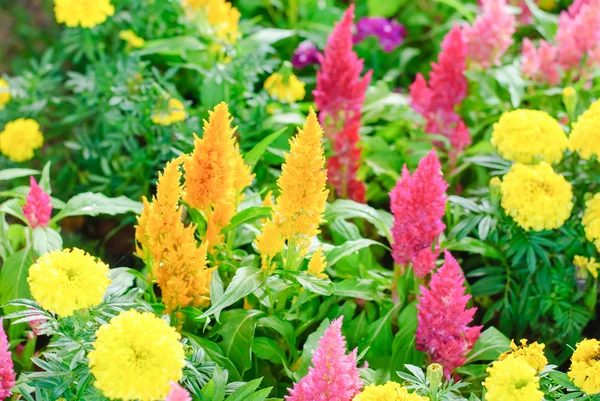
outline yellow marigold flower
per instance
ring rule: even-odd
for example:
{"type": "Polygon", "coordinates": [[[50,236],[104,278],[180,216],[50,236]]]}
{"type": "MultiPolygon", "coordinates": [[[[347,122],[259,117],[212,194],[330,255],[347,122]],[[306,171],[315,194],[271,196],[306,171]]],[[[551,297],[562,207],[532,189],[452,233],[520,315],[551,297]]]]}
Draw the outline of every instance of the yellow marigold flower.
{"type": "Polygon", "coordinates": [[[168,313],[179,308],[191,305],[198,307],[204,305],[209,302],[210,284],[212,269],[207,268],[206,245],[198,246],[194,236],[196,227],[192,225],[185,226],[182,222],[182,210],[178,203],[182,194],[180,163],[182,163],[182,157],[168,163],[163,173],[159,175],[157,186],[157,194],[150,203],[144,198],[144,207],[142,213],[138,218],[138,224],[136,228],[136,239],[139,245],[137,253],[142,259],[150,261],[152,274],[161,289],[163,301],[167,307],[168,313]]]}
{"type": "Polygon", "coordinates": [[[107,276],[109,272],[108,265],[77,248],[54,251],[43,255],[31,266],[27,280],[33,297],[44,309],[53,312],[62,317],[73,315],[75,311],[94,307],[101,303],[104,294],[110,282],[107,276]]]}
{"type": "MultiPolygon", "coordinates": [[[[215,36],[218,41],[229,44],[235,44],[239,35],[238,30],[239,20],[241,16],[237,8],[233,7],[232,4],[224,0],[183,0],[182,4],[188,13],[201,12],[205,14],[208,22],[212,28],[215,36]]],[[[220,45],[215,49],[221,50],[220,45]]]]}
{"type": "Polygon", "coordinates": [[[571,359],[571,367],[568,374],[574,384],[587,394],[591,395],[600,393],[600,342],[595,339],[586,339],[578,343],[571,359]]]}
{"type": "Polygon", "coordinates": [[[6,104],[8,104],[10,100],[11,96],[8,83],[7,81],[1,78],[0,79],[0,110],[4,109],[6,104]]]}
{"type": "Polygon", "coordinates": [[[287,80],[281,73],[274,73],[268,77],[264,84],[265,90],[273,97],[284,103],[293,103],[303,99],[305,95],[305,83],[301,81],[291,72],[287,78],[287,80]]]}
{"type": "Polygon", "coordinates": [[[131,30],[124,30],[119,32],[119,38],[127,42],[130,47],[135,48],[139,48],[143,47],[145,43],[144,39],[138,36],[131,30]]]}
{"type": "Polygon", "coordinates": [[[600,263],[597,262],[595,258],[589,258],[582,256],[575,256],[573,262],[573,263],[579,270],[584,278],[587,278],[587,273],[591,274],[595,279],[598,278],[598,270],[600,267],[600,263]]]}
{"type": "Polygon", "coordinates": [[[424,397],[413,393],[409,393],[406,388],[395,382],[389,381],[386,384],[377,386],[371,384],[363,389],[363,391],[355,396],[352,401],[429,401],[429,397],[424,397]]]}
{"type": "Polygon", "coordinates": [[[542,162],[540,164],[529,166],[518,163],[513,165],[509,173],[504,176],[501,186],[501,204],[507,215],[511,216],[517,224],[527,231],[531,230],[538,231],[560,228],[569,217],[573,208],[571,184],[561,175],[556,173],[549,164],[542,162]]]}
{"type": "Polygon", "coordinates": [[[94,385],[107,397],[111,399],[150,401],[166,398],[170,390],[170,382],[177,382],[181,379],[185,363],[183,345],[179,342],[180,336],[166,321],[149,312],[141,313],[134,310],[128,310],[115,317],[106,325],[101,326],[96,333],[96,339],[93,345],[93,349],[88,355],[90,369],[95,378],[94,385]]]}
{"type": "Polygon", "coordinates": [[[503,114],[500,119],[494,126],[491,141],[503,158],[526,164],[530,164],[536,161],[542,160],[551,164],[561,161],[568,144],[567,136],[557,121],[544,111],[518,109],[503,114]]]}
{"type": "Polygon", "coordinates": [[[308,264],[307,273],[311,274],[318,278],[326,278],[329,276],[324,272],[327,265],[325,257],[322,254],[322,247],[319,247],[317,251],[313,254],[308,264]]]}
{"type": "Polygon", "coordinates": [[[152,115],[152,122],[159,125],[168,126],[181,121],[185,121],[186,115],[185,108],[182,102],[175,98],[170,97],[168,100],[167,110],[156,111],[152,115]]]}
{"type": "Polygon", "coordinates": [[[580,116],[577,122],[573,125],[573,129],[569,138],[569,150],[577,152],[582,159],[589,160],[593,155],[600,159],[600,99],[590,106],[590,108],[580,116]]]}
{"type": "Polygon", "coordinates": [[[20,118],[10,122],[5,125],[4,129],[0,134],[0,152],[16,162],[21,162],[29,160],[34,157],[34,150],[43,147],[44,138],[39,125],[36,121],[31,119],[20,118]]]}
{"type": "Polygon", "coordinates": [[[108,17],[114,15],[115,9],[109,0],[54,0],[54,10],[57,23],[64,23],[69,27],[75,27],[80,26],[83,28],[91,28],[97,25],[105,22],[108,17]]]}
{"type": "Polygon", "coordinates": [[[539,372],[549,363],[543,352],[546,344],[539,344],[537,341],[527,345],[527,339],[520,339],[521,346],[517,346],[513,340],[511,340],[511,350],[503,353],[497,359],[501,361],[507,358],[521,358],[526,362],[534,369],[539,372]]]}
{"type": "Polygon", "coordinates": [[[600,251],[600,193],[594,195],[594,197],[586,202],[586,208],[583,217],[582,222],[587,239],[595,244],[597,249],[600,251]]]}
{"type": "Polygon", "coordinates": [[[536,370],[529,365],[525,359],[521,358],[507,358],[503,360],[494,362],[491,367],[486,368],[489,375],[486,379],[484,385],[487,391],[486,396],[486,401],[542,401],[544,394],[539,388],[539,379],[536,375],[536,370]]]}

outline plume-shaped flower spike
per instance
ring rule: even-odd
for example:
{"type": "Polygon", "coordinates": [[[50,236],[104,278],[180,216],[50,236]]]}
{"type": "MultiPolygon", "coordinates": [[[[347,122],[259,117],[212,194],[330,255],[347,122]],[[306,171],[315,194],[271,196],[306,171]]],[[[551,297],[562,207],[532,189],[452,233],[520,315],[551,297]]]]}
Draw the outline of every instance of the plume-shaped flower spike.
{"type": "Polygon", "coordinates": [[[51,217],[52,207],[49,194],[44,191],[38,184],[32,175],[30,178],[30,190],[26,198],[26,202],[23,208],[23,213],[32,228],[40,226],[47,226],[51,217]]]}

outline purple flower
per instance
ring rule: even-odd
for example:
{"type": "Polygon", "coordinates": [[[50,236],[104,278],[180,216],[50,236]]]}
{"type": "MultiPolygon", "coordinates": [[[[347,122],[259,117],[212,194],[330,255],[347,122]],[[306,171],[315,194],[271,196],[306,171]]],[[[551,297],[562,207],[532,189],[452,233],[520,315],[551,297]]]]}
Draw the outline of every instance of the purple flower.
{"type": "Polygon", "coordinates": [[[406,34],[405,28],[395,20],[391,20],[381,17],[365,17],[360,18],[356,26],[358,31],[354,38],[354,43],[359,43],[369,36],[377,36],[380,45],[385,52],[390,52],[401,45],[406,34]]]}
{"type": "Polygon", "coordinates": [[[315,45],[311,41],[307,40],[300,43],[294,52],[292,60],[293,67],[297,69],[301,69],[309,65],[319,63],[318,57],[320,53],[315,45]]]}

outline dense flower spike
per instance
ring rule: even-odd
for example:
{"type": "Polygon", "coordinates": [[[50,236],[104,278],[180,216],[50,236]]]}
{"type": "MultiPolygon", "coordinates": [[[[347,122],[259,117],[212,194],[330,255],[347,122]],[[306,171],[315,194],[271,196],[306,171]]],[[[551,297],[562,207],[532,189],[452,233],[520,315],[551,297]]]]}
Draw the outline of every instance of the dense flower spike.
{"type": "Polygon", "coordinates": [[[293,73],[289,73],[287,77],[279,73],[274,73],[265,80],[264,87],[268,94],[284,103],[295,103],[295,102],[303,99],[305,95],[305,84],[296,77],[293,73]]]}
{"type": "Polygon", "coordinates": [[[521,346],[517,346],[513,340],[511,340],[511,350],[500,355],[498,359],[501,361],[508,358],[522,358],[530,366],[538,372],[542,371],[544,367],[549,363],[543,352],[546,344],[540,344],[536,341],[528,345],[526,339],[520,339],[521,346]]]}
{"type": "Polygon", "coordinates": [[[168,126],[181,121],[185,121],[186,115],[185,108],[183,104],[180,100],[170,97],[172,98],[168,98],[167,105],[162,111],[162,109],[158,110],[152,114],[152,122],[159,125],[168,126]]]}
{"type": "Polygon", "coordinates": [[[589,241],[595,244],[596,248],[600,251],[600,193],[594,195],[594,197],[586,202],[586,208],[582,220],[586,237],[589,241]]]}
{"type": "Polygon", "coordinates": [[[545,161],[550,164],[560,162],[568,144],[567,136],[557,121],[547,113],[543,111],[518,109],[503,114],[500,119],[494,126],[491,142],[497,149],[499,154],[506,159],[520,163],[529,164],[539,161],[545,161]]]}
{"type": "Polygon", "coordinates": [[[521,64],[523,76],[536,82],[545,83],[553,86],[558,84],[561,79],[557,61],[558,53],[558,49],[542,39],[538,49],[527,37],[523,41],[521,64]]]}
{"type": "Polygon", "coordinates": [[[171,390],[168,395],[165,401],[192,401],[192,399],[189,392],[179,385],[179,384],[172,382],[171,384],[170,382],[171,388],[171,390]]]}
{"type": "Polygon", "coordinates": [[[600,342],[595,339],[586,339],[578,343],[571,359],[571,367],[568,374],[572,381],[576,385],[587,394],[591,395],[600,393],[600,342]]]}
{"type": "Polygon", "coordinates": [[[115,9],[110,0],[54,0],[54,10],[57,23],[63,23],[68,27],[73,27],[92,28],[97,25],[104,23],[108,17],[114,15],[115,9]]]}
{"type": "Polygon", "coordinates": [[[441,134],[448,138],[452,147],[452,158],[461,153],[472,142],[467,129],[460,117],[456,112],[456,108],[467,95],[467,81],[465,76],[467,47],[459,26],[455,26],[446,36],[442,43],[442,49],[438,57],[438,62],[432,64],[429,82],[425,81],[424,77],[419,72],[414,83],[410,86],[411,106],[426,119],[427,123],[425,131],[432,134],[441,134]]]}
{"type": "Polygon", "coordinates": [[[493,65],[499,65],[500,59],[513,43],[513,35],[515,31],[516,20],[515,16],[511,14],[507,6],[506,0],[481,0],[482,14],[478,16],[472,26],[465,26],[463,29],[463,36],[467,49],[466,61],[470,67],[486,69],[493,65]]]}
{"type": "Polygon", "coordinates": [[[319,64],[319,59],[320,53],[314,43],[308,40],[304,40],[306,41],[301,42],[295,50],[293,55],[292,62],[293,67],[297,69],[301,69],[309,65],[314,64],[319,64]]]}
{"type": "Polygon", "coordinates": [[[14,387],[16,376],[9,346],[7,337],[2,325],[2,320],[0,320],[0,400],[8,399],[12,394],[10,390],[14,387]]]}
{"type": "Polygon", "coordinates": [[[108,265],[77,248],[58,250],[42,255],[29,270],[28,281],[32,296],[44,309],[53,312],[62,317],[71,316],[78,310],[93,307],[101,303],[104,294],[111,281],[107,277],[109,272],[108,265]]]}
{"type": "Polygon", "coordinates": [[[392,20],[381,17],[361,17],[356,25],[357,33],[353,38],[355,43],[359,43],[369,36],[376,36],[380,45],[384,52],[390,52],[392,51],[401,45],[407,32],[405,28],[395,20],[392,20]]]}
{"type": "Polygon", "coordinates": [[[329,277],[324,272],[327,265],[326,260],[322,253],[322,247],[319,247],[315,253],[312,256],[308,264],[307,273],[311,274],[318,278],[325,278],[329,277]]]}
{"type": "Polygon", "coordinates": [[[363,386],[356,364],[356,349],[346,356],[346,342],[341,332],[342,318],[333,321],[320,340],[317,348],[312,355],[312,364],[307,375],[294,385],[293,389],[289,389],[290,395],[284,397],[286,401],[349,401],[360,391],[363,386]]]}
{"type": "Polygon", "coordinates": [[[31,175],[30,180],[30,190],[26,198],[26,202],[23,208],[23,214],[28,221],[30,226],[33,228],[40,226],[47,226],[49,222],[53,208],[51,204],[50,197],[37,183],[35,179],[31,175]]]}
{"type": "Polygon", "coordinates": [[[445,192],[448,187],[442,176],[441,165],[433,148],[428,155],[422,159],[412,177],[405,164],[402,175],[395,187],[390,193],[391,203],[391,210],[394,215],[394,224],[392,228],[393,242],[393,256],[396,263],[404,265],[412,261],[417,277],[425,277],[435,266],[435,260],[439,251],[432,253],[431,249],[439,236],[443,232],[445,225],[441,220],[445,212],[446,200],[445,192]]]}
{"type": "Polygon", "coordinates": [[[136,239],[141,247],[137,251],[138,256],[150,263],[153,277],[157,282],[162,292],[162,299],[167,307],[167,313],[181,307],[192,305],[197,307],[205,304],[209,299],[210,284],[212,269],[207,268],[206,251],[206,245],[198,246],[194,236],[195,225],[184,226],[182,222],[182,209],[178,204],[183,191],[181,184],[180,158],[167,163],[163,173],[159,175],[157,186],[157,194],[150,203],[144,198],[144,208],[138,219],[138,225],[136,229],[136,239]]]}
{"type": "Polygon", "coordinates": [[[0,152],[16,162],[21,162],[29,160],[34,157],[34,151],[42,147],[44,138],[39,125],[36,121],[31,119],[20,118],[10,122],[5,125],[4,130],[0,132],[0,152]]]}
{"type": "Polygon", "coordinates": [[[597,57],[600,53],[600,0],[577,1],[566,11],[561,12],[559,19],[558,28],[555,39],[558,49],[558,63],[566,70],[578,69],[582,67],[583,61],[587,59],[588,65],[598,65],[600,61],[597,57]]]}
{"type": "Polygon", "coordinates": [[[542,401],[544,394],[539,388],[539,379],[536,375],[536,370],[530,366],[523,358],[507,358],[503,360],[494,362],[487,370],[489,377],[485,380],[484,385],[487,391],[486,396],[486,401],[542,401]]]}
{"type": "Polygon", "coordinates": [[[128,310],[111,319],[109,323],[100,327],[96,333],[96,340],[92,345],[93,349],[88,355],[90,369],[96,380],[94,384],[107,397],[111,399],[150,401],[166,398],[171,388],[170,383],[181,379],[185,363],[183,345],[179,342],[180,336],[166,321],[149,312],[140,313],[134,310],[128,310]]]}
{"type": "Polygon", "coordinates": [[[360,163],[360,151],[358,147],[361,112],[366,90],[371,80],[372,71],[368,71],[362,78],[360,77],[363,67],[363,62],[352,49],[353,44],[352,33],[352,23],[354,16],[354,5],[351,5],[346,11],[341,21],[337,24],[328,39],[327,45],[324,51],[324,56],[320,57],[321,70],[317,72],[317,84],[314,93],[315,103],[320,112],[319,116],[327,136],[332,143],[333,155],[328,161],[329,180],[335,189],[338,196],[351,199],[361,203],[365,203],[365,184],[357,180],[356,173],[360,163]]]}
{"type": "Polygon", "coordinates": [[[514,164],[509,173],[504,176],[501,186],[501,204],[506,214],[512,217],[518,225],[527,231],[531,230],[538,231],[555,229],[561,227],[570,216],[573,206],[572,197],[573,197],[571,184],[561,175],[554,172],[551,166],[544,161],[536,165],[529,166],[518,163],[514,164]]]}
{"type": "Polygon", "coordinates": [[[573,128],[569,138],[569,149],[574,152],[576,151],[582,159],[588,160],[594,156],[598,159],[600,159],[600,131],[598,128],[600,125],[600,99],[591,105],[588,110],[584,112],[573,126],[573,128]]]}
{"type": "Polygon", "coordinates": [[[11,98],[10,88],[8,82],[0,77],[0,110],[2,110],[5,108],[6,104],[8,104],[11,98]]]}
{"type": "Polygon", "coordinates": [[[406,388],[395,382],[389,381],[386,384],[377,386],[371,384],[365,388],[362,392],[354,397],[351,401],[429,401],[429,398],[418,395],[414,393],[409,393],[406,388]]]}
{"type": "Polygon", "coordinates": [[[472,321],[476,308],[465,309],[471,296],[465,294],[465,279],[459,264],[449,252],[445,250],[445,261],[442,267],[432,275],[429,287],[420,286],[421,293],[418,297],[418,327],[416,333],[417,349],[427,353],[431,356],[433,362],[443,365],[446,376],[450,377],[451,373],[456,367],[460,367],[465,361],[465,357],[479,337],[481,330],[481,326],[467,327],[472,321]]]}

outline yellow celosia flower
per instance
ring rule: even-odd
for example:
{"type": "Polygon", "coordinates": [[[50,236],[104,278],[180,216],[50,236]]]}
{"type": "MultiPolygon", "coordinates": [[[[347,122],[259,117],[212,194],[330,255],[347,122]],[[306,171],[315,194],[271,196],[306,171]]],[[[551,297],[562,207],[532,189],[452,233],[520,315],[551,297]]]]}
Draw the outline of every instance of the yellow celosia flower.
{"type": "Polygon", "coordinates": [[[185,226],[182,222],[182,210],[178,203],[183,192],[183,188],[180,183],[181,178],[180,165],[182,161],[180,157],[166,164],[164,172],[158,176],[157,193],[151,204],[143,198],[144,207],[142,213],[138,218],[138,225],[136,229],[136,239],[141,248],[137,248],[137,253],[142,259],[150,261],[152,274],[161,289],[163,301],[167,307],[168,314],[178,308],[193,305],[197,307],[202,306],[209,301],[210,285],[212,269],[207,268],[206,251],[206,245],[198,246],[194,236],[196,227],[192,225],[185,226]]]}
{"type": "Polygon", "coordinates": [[[318,278],[326,278],[329,276],[324,272],[327,265],[325,258],[322,254],[322,247],[319,247],[317,251],[313,254],[308,264],[307,273],[311,274],[318,278]]]}
{"type": "Polygon", "coordinates": [[[127,42],[130,47],[135,48],[139,48],[143,47],[145,43],[144,39],[138,36],[131,30],[124,30],[119,32],[119,38],[127,42]]]}
{"type": "Polygon", "coordinates": [[[235,44],[238,37],[238,28],[240,16],[238,9],[232,6],[232,4],[224,0],[183,0],[182,4],[188,14],[199,12],[203,13],[206,17],[208,22],[212,28],[215,36],[218,41],[229,44],[235,44]]]}
{"type": "Polygon", "coordinates": [[[546,344],[539,344],[537,341],[527,345],[527,339],[520,339],[521,346],[517,346],[513,340],[511,340],[511,346],[512,350],[505,352],[499,356],[498,360],[502,361],[507,358],[521,358],[526,362],[534,369],[539,372],[549,363],[543,352],[546,344]]]}
{"type": "Polygon", "coordinates": [[[185,121],[186,115],[185,108],[182,102],[175,98],[170,97],[168,101],[167,110],[156,111],[152,115],[152,120],[155,124],[159,124],[164,126],[168,126],[181,121],[185,121]]]}
{"type": "Polygon", "coordinates": [[[561,175],[555,173],[549,164],[542,162],[540,164],[529,166],[517,163],[513,165],[509,173],[504,176],[501,186],[501,204],[507,215],[511,216],[519,226],[528,231],[532,230],[537,231],[560,228],[569,217],[573,208],[571,184],[561,175]]]}
{"type": "Polygon", "coordinates": [[[8,82],[0,77],[0,110],[2,110],[6,107],[4,106],[9,103],[11,96],[8,82]]]}
{"type": "Polygon", "coordinates": [[[499,153],[503,158],[525,164],[530,164],[536,161],[542,160],[551,164],[561,161],[568,144],[567,136],[557,121],[544,111],[517,109],[503,114],[500,119],[494,126],[491,141],[492,145],[496,147],[499,153]]]}
{"type": "Polygon", "coordinates": [[[489,375],[486,379],[484,385],[487,391],[486,396],[486,401],[542,401],[544,394],[539,388],[539,379],[536,375],[536,370],[530,366],[524,358],[507,358],[503,360],[494,362],[491,367],[486,368],[489,375]]]}
{"type": "Polygon", "coordinates": [[[150,401],[166,398],[170,390],[170,382],[177,382],[181,379],[185,363],[183,345],[179,342],[180,336],[167,322],[148,312],[142,313],[130,309],[111,319],[109,323],[100,327],[96,333],[96,339],[93,345],[93,349],[88,355],[90,369],[95,378],[94,385],[109,399],[150,401]]]}
{"type": "Polygon", "coordinates": [[[568,374],[574,384],[587,394],[591,395],[600,393],[600,342],[595,339],[586,339],[578,343],[571,359],[571,367],[568,374]]]}
{"type": "Polygon", "coordinates": [[[418,395],[414,393],[409,393],[406,388],[395,382],[389,381],[386,384],[377,386],[371,384],[363,389],[361,393],[354,396],[353,401],[429,401],[429,398],[418,395]]]}
{"type": "Polygon", "coordinates": [[[206,238],[210,248],[223,241],[220,230],[227,225],[235,214],[242,193],[246,186],[250,184],[253,176],[250,167],[245,165],[234,136],[235,129],[230,126],[232,119],[226,103],[221,103],[215,107],[214,111],[210,112],[208,121],[204,120],[204,133],[202,139],[195,137],[193,153],[184,162],[186,188],[185,202],[194,208],[200,209],[205,215],[207,220],[207,227],[206,238]]]}
{"type": "Polygon", "coordinates": [[[569,150],[578,152],[581,158],[588,160],[593,156],[600,159],[600,129],[597,128],[600,127],[600,99],[590,106],[590,108],[580,116],[577,122],[573,125],[573,129],[569,138],[569,150]]]}
{"type": "Polygon", "coordinates": [[[588,273],[592,275],[595,279],[598,278],[598,270],[600,267],[600,263],[597,262],[595,258],[589,258],[582,256],[574,256],[573,264],[580,270],[582,278],[587,278],[588,273]]]}
{"type": "Polygon", "coordinates": [[[75,311],[94,307],[101,303],[104,294],[110,282],[107,276],[109,272],[108,265],[77,248],[67,249],[54,251],[43,255],[31,266],[27,280],[33,297],[43,308],[63,317],[73,315],[75,311]]]}
{"type": "Polygon", "coordinates": [[[261,256],[262,264],[262,268],[269,271],[272,267],[270,262],[274,256],[284,248],[285,240],[278,226],[274,224],[270,219],[267,222],[263,224],[261,233],[256,237],[255,242],[256,247],[261,256]]]}
{"type": "Polygon", "coordinates": [[[268,77],[264,84],[265,90],[273,97],[284,103],[293,103],[303,99],[305,95],[305,83],[301,81],[291,72],[287,78],[287,80],[281,73],[274,73],[268,77]]]}
{"type": "Polygon", "coordinates": [[[29,160],[34,157],[34,151],[43,145],[44,138],[39,125],[36,121],[31,119],[20,118],[10,122],[5,125],[4,129],[0,134],[0,152],[16,162],[21,162],[29,160]]]}
{"type": "Polygon", "coordinates": [[[64,23],[69,27],[75,27],[80,26],[84,28],[91,28],[106,21],[107,17],[114,15],[115,9],[109,0],[54,0],[54,10],[57,23],[64,23]]]}
{"type": "Polygon", "coordinates": [[[583,217],[582,222],[587,239],[595,244],[596,248],[600,251],[600,193],[594,195],[594,197],[586,202],[586,208],[583,217]]]}

